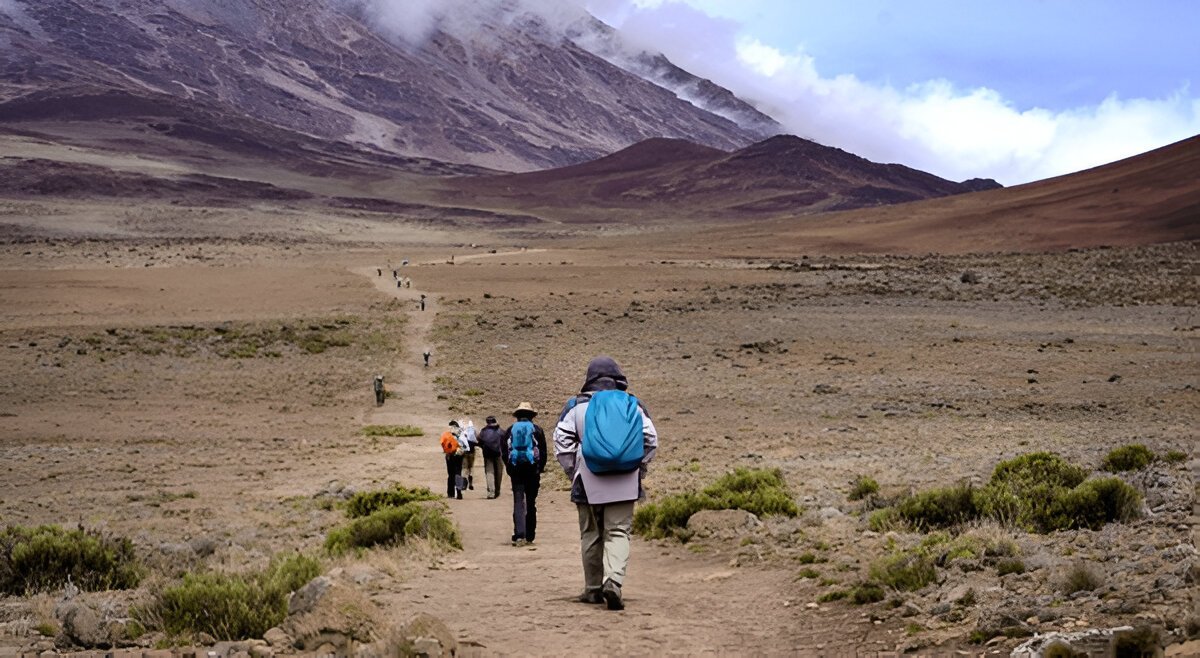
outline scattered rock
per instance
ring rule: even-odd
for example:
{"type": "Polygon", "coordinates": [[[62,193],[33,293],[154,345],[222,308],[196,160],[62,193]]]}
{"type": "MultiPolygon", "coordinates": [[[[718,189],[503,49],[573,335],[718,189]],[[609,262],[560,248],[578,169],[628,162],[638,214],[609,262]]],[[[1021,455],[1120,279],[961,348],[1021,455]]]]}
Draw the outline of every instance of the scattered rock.
{"type": "MultiPolygon", "coordinates": [[[[383,615],[377,606],[358,590],[324,576],[319,576],[294,593],[289,601],[289,615],[280,626],[280,630],[292,639],[292,645],[302,650],[326,653],[320,649],[325,645],[333,645],[336,655],[343,655],[353,643],[373,643],[380,639],[380,629],[385,627],[383,615]]],[[[275,647],[279,636],[265,638],[275,647]]]]}
{"type": "Polygon", "coordinates": [[[840,393],[841,389],[839,387],[827,384],[816,384],[813,389],[813,393],[818,394],[835,394],[840,393]]]}
{"type": "Polygon", "coordinates": [[[687,528],[700,536],[737,537],[758,529],[763,525],[756,515],[744,510],[728,509],[726,510],[701,510],[690,517],[687,524],[687,528]]]}
{"type": "Polygon", "coordinates": [[[59,621],[61,630],[57,644],[61,647],[72,646],[78,646],[86,648],[107,648],[111,646],[111,642],[108,636],[101,617],[96,610],[80,600],[68,600],[58,604],[55,609],[55,617],[59,621]]]}
{"type": "Polygon", "coordinates": [[[968,270],[962,273],[960,277],[960,282],[967,284],[978,284],[980,280],[978,274],[972,271],[968,270]]]}

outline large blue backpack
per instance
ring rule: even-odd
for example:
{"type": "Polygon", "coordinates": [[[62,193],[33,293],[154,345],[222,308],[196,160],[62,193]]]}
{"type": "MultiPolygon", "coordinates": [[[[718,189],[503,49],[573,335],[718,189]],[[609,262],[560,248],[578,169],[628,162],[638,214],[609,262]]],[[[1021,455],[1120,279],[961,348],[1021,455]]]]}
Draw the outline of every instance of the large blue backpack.
{"type": "Polygon", "coordinates": [[[537,464],[539,457],[539,452],[534,435],[534,426],[530,420],[519,420],[511,426],[509,442],[509,461],[511,465],[516,466],[522,464],[537,464]]]}
{"type": "Polygon", "coordinates": [[[619,390],[604,390],[592,394],[585,412],[582,446],[584,460],[591,472],[597,474],[630,472],[638,468],[644,455],[643,423],[638,401],[635,396],[619,390]]]}

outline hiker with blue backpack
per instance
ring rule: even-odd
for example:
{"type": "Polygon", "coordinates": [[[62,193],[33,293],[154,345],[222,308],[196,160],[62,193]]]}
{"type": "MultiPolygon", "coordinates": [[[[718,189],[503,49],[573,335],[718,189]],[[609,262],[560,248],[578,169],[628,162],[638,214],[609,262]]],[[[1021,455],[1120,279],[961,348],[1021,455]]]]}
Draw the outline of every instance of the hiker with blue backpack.
{"type": "Polygon", "coordinates": [[[547,460],[547,445],[544,433],[541,427],[532,422],[537,413],[529,402],[521,402],[513,413],[516,420],[505,432],[502,444],[505,467],[510,479],[514,500],[512,545],[518,546],[534,543],[537,523],[536,500],[540,487],[540,478],[547,460]]]}
{"type": "Polygon", "coordinates": [[[644,499],[642,479],[657,449],[657,434],[652,420],[639,400],[627,392],[628,381],[616,361],[606,355],[591,359],[580,393],[567,401],[559,418],[554,434],[556,456],[571,483],[571,501],[577,504],[585,588],[578,600],[592,604],[605,603],[610,610],[624,610],[623,588],[630,552],[630,539],[635,501],[644,499]]]}

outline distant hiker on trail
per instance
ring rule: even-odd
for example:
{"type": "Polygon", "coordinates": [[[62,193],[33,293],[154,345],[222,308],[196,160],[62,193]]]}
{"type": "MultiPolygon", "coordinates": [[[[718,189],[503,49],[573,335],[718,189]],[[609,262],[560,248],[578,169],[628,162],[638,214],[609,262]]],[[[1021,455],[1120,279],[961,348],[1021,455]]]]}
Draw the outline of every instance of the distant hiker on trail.
{"type": "Polygon", "coordinates": [[[483,455],[483,467],[488,499],[494,499],[499,497],[504,471],[504,431],[498,426],[495,416],[487,416],[485,427],[479,431],[479,442],[483,455]]]}
{"type": "Polygon", "coordinates": [[[404,280],[405,288],[411,288],[411,278],[406,277],[404,280]]]}
{"type": "Polygon", "coordinates": [[[396,285],[398,289],[401,288],[402,288],[402,283],[398,278],[396,281],[396,285]]]}
{"type": "Polygon", "coordinates": [[[426,295],[421,293],[420,298],[420,310],[423,311],[425,310],[426,302],[426,295]]]}
{"type": "Polygon", "coordinates": [[[587,603],[606,603],[609,610],[624,609],[622,591],[630,550],[630,536],[635,501],[645,498],[641,482],[659,444],[653,422],[637,398],[627,393],[628,381],[617,363],[611,357],[599,356],[590,361],[580,394],[568,400],[559,418],[554,434],[556,457],[572,484],[571,501],[577,504],[579,519],[585,588],[578,600],[587,603]]]}
{"type": "Polygon", "coordinates": [[[442,449],[445,456],[448,477],[447,482],[447,497],[452,498],[462,499],[461,485],[462,451],[458,440],[459,424],[456,420],[450,420],[448,429],[442,434],[440,440],[442,449]]]}
{"type": "Polygon", "coordinates": [[[431,353],[429,349],[426,349],[423,353],[424,366],[427,367],[429,366],[430,362],[431,353]]]}
{"type": "Polygon", "coordinates": [[[373,386],[377,406],[383,406],[386,394],[383,375],[375,375],[373,386]]]}
{"type": "Polygon", "coordinates": [[[462,447],[463,457],[461,473],[465,480],[467,490],[473,490],[473,468],[477,452],[476,448],[478,441],[475,428],[471,420],[467,419],[463,422],[459,440],[462,447]]]}
{"type": "Polygon", "coordinates": [[[512,414],[517,420],[505,431],[503,444],[503,459],[510,479],[514,502],[512,545],[522,546],[535,542],[537,521],[536,500],[540,487],[540,476],[544,470],[547,458],[547,445],[543,429],[531,421],[537,414],[529,402],[522,402],[512,414]]]}
{"type": "Polygon", "coordinates": [[[382,268],[377,268],[377,276],[382,276],[382,268]]]}

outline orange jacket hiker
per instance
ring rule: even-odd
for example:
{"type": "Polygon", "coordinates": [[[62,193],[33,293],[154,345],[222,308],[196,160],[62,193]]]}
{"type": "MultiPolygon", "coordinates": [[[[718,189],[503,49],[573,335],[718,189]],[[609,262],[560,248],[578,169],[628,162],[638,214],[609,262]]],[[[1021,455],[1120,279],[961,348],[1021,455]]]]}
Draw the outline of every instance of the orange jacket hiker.
{"type": "Polygon", "coordinates": [[[458,450],[459,444],[452,431],[446,430],[441,436],[441,446],[444,453],[448,455],[454,455],[458,450]]]}

